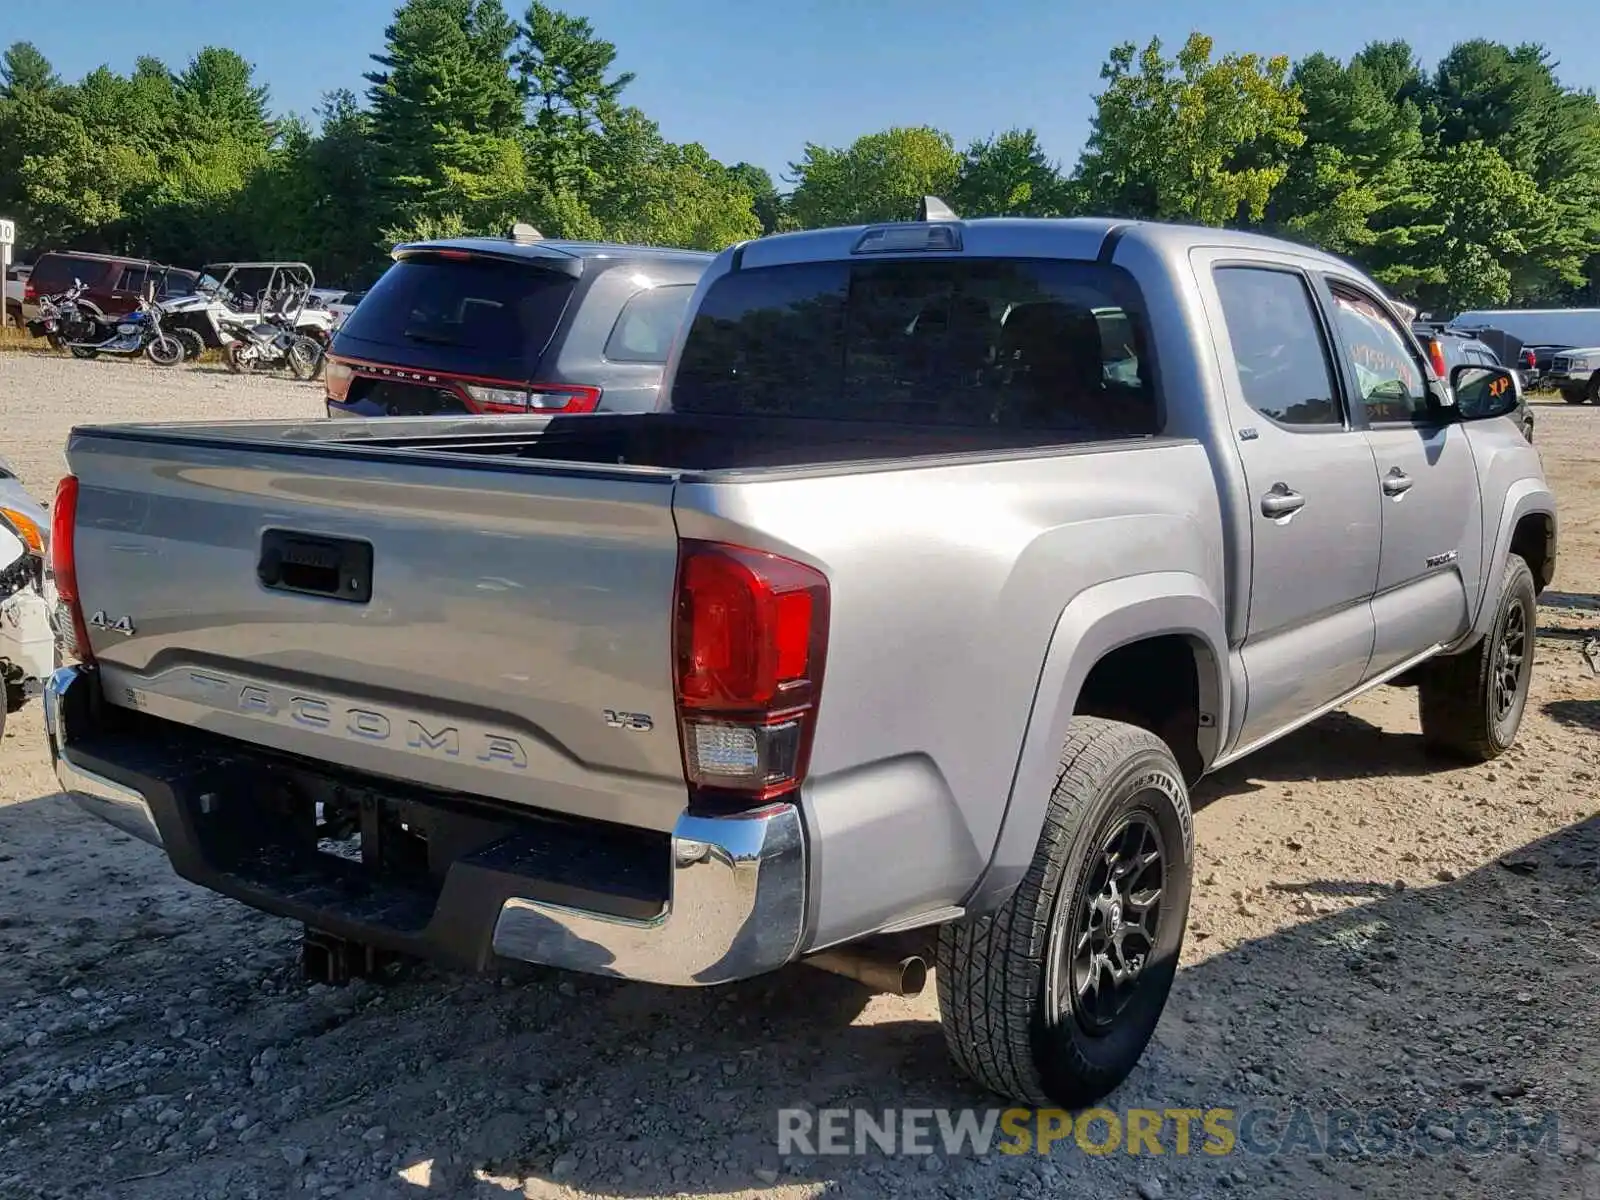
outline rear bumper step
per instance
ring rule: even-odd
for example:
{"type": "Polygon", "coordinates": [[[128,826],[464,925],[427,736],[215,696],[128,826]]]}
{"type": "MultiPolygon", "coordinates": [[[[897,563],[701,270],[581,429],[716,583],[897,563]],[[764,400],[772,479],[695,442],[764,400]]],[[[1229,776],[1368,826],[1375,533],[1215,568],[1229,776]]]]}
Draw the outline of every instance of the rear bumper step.
{"type": "Polygon", "coordinates": [[[509,805],[423,792],[401,782],[344,773],[102,703],[95,671],[68,666],[56,671],[45,688],[44,707],[52,757],[60,787],[88,812],[165,851],[179,875],[259,909],[380,949],[479,970],[501,958],[671,985],[709,985],[762,974],[797,958],[804,926],[806,857],[799,812],[780,803],[747,815],[710,818],[683,814],[670,836],[595,822],[550,819],[509,805]],[[359,813],[359,858],[321,852],[315,821],[325,802],[359,813]]]}

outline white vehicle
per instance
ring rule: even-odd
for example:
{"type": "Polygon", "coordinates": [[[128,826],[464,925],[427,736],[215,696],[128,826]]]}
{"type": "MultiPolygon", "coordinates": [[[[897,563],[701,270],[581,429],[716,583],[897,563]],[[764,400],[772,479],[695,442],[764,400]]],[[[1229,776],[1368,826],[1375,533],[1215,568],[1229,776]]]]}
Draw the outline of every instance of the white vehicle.
{"type": "Polygon", "coordinates": [[[338,300],[331,302],[328,306],[335,318],[334,329],[338,329],[355,309],[368,292],[360,291],[341,293],[338,300]]]}
{"type": "Polygon", "coordinates": [[[1563,309],[1477,310],[1459,313],[1448,322],[1454,328],[1466,330],[1493,328],[1509,333],[1527,345],[1586,346],[1600,345],[1600,308],[1569,308],[1563,309]]]}
{"type": "Polygon", "coordinates": [[[3,287],[3,304],[0,308],[4,319],[0,323],[0,328],[8,324],[21,328],[24,322],[23,304],[25,296],[26,282],[32,267],[14,265],[6,270],[3,287]]]}
{"type": "Polygon", "coordinates": [[[0,457],[0,680],[4,686],[4,703],[0,705],[0,732],[8,714],[22,708],[30,698],[40,693],[56,665],[55,634],[50,620],[57,599],[46,565],[49,541],[49,520],[43,507],[24,489],[4,459],[0,457]]]}
{"type": "Polygon", "coordinates": [[[1564,400],[1570,404],[1600,404],[1600,344],[1564,349],[1553,355],[1547,377],[1548,381],[1559,390],[1564,400]]]}
{"type": "Polygon", "coordinates": [[[268,318],[292,328],[295,333],[312,339],[325,349],[336,326],[335,313],[314,303],[314,272],[305,262],[277,262],[210,263],[203,268],[194,293],[162,303],[165,328],[184,343],[187,357],[195,357],[205,349],[224,349],[233,339],[226,329],[226,325],[249,326],[268,318]]]}

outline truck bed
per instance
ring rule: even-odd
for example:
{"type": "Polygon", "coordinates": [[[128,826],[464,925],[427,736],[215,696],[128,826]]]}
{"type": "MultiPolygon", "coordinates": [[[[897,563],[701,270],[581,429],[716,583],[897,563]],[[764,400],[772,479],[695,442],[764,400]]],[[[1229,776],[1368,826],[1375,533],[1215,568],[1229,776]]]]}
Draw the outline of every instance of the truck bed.
{"type": "MultiPolygon", "coordinates": [[[[112,438],[226,446],[247,442],[264,449],[272,445],[311,453],[361,451],[368,454],[448,455],[454,459],[535,460],[540,464],[644,468],[695,477],[718,472],[836,467],[851,463],[881,468],[902,460],[1074,449],[1070,438],[1059,431],[973,427],[892,425],[880,422],[660,413],[538,417],[433,417],[290,422],[154,423],[82,428],[79,432],[112,438]]],[[[1114,442],[1078,447],[1086,452],[1117,448],[1114,442]]],[[[498,461],[499,469],[515,470],[510,462],[498,461]]]]}

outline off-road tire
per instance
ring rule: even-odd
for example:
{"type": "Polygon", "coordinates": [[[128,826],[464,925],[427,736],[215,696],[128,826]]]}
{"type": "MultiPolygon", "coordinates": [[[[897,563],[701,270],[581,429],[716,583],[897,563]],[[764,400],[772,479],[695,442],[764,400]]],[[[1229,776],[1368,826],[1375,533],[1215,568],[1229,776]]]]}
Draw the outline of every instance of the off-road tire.
{"type": "Polygon", "coordinates": [[[1587,389],[1586,394],[1588,402],[1592,404],[1600,405],[1600,371],[1596,371],[1591,377],[1587,389]]]}
{"type": "Polygon", "coordinates": [[[1177,969],[1192,885],[1193,823],[1183,773],[1166,743],[1144,729],[1099,718],[1077,717],[1070,724],[1038,846],[1024,878],[1008,901],[994,912],[940,927],[935,954],[941,1021],[952,1058],[961,1071],[997,1094],[1022,1103],[1080,1108],[1093,1103],[1117,1087],[1135,1067],[1155,1030],[1177,969]],[[1154,945],[1123,1009],[1102,1033],[1091,1033],[1070,994],[1052,1011],[1054,950],[1075,942],[1073,918],[1084,906],[1107,840],[1130,818],[1158,835],[1164,859],[1154,945]]]}
{"type": "Polygon", "coordinates": [[[185,361],[192,361],[198,359],[205,352],[206,344],[202,335],[194,329],[183,327],[172,329],[170,335],[183,346],[185,361]]]}
{"type": "Polygon", "coordinates": [[[1564,402],[1571,405],[1580,405],[1586,402],[1586,392],[1579,388],[1561,388],[1560,394],[1564,402]]]}
{"type": "Polygon", "coordinates": [[[242,346],[237,342],[229,342],[224,347],[224,358],[229,371],[236,374],[248,374],[253,373],[255,362],[241,357],[242,346]]]}
{"type": "Polygon", "coordinates": [[[1428,662],[1419,686],[1419,713],[1425,748],[1432,753],[1468,762],[1484,762],[1499,756],[1514,743],[1526,705],[1530,688],[1537,627],[1537,600],[1532,572],[1521,555],[1509,555],[1493,600],[1495,611],[1490,631],[1469,651],[1428,662]],[[1511,694],[1510,707],[1502,710],[1500,697],[1510,690],[1496,679],[1505,668],[1501,653],[1518,653],[1520,649],[1515,692],[1511,694]]]}

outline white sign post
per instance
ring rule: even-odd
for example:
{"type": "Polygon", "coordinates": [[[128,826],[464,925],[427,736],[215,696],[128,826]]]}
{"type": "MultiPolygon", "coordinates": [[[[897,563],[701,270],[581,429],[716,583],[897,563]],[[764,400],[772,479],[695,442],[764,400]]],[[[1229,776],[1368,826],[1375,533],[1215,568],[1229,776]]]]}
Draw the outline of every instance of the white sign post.
{"type": "Polygon", "coordinates": [[[4,275],[11,265],[12,255],[12,245],[15,239],[15,226],[13,220],[0,218],[0,291],[4,291],[3,286],[4,275]]]}

